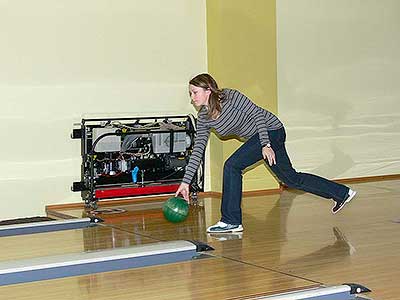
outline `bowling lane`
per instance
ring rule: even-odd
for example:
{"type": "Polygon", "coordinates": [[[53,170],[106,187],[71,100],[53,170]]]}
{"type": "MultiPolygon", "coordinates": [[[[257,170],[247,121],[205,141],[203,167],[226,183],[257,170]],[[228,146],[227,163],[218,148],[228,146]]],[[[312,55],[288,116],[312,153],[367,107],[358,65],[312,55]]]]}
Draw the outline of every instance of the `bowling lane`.
{"type": "Polygon", "coordinates": [[[316,286],[314,284],[302,279],[289,276],[242,263],[221,258],[209,258],[179,263],[95,274],[14,285],[0,287],[0,299],[39,300],[48,300],[95,299],[99,300],[120,299],[213,299],[232,299],[238,297],[246,297],[250,295],[263,295],[316,286]]]}
{"type": "Polygon", "coordinates": [[[285,190],[282,194],[245,197],[242,204],[244,232],[240,234],[206,235],[205,228],[219,220],[220,198],[205,198],[201,207],[192,209],[187,220],[177,224],[168,223],[162,216],[161,208],[135,212],[133,207],[127,206],[124,217],[116,218],[112,225],[127,231],[163,240],[178,238],[183,239],[195,239],[203,241],[215,248],[213,255],[240,261],[330,285],[352,282],[362,283],[373,290],[371,297],[378,299],[397,299],[400,292],[398,286],[391,284],[391,278],[398,278],[400,269],[392,267],[399,264],[399,207],[399,180],[353,184],[352,187],[359,192],[359,196],[346,207],[340,214],[332,215],[330,211],[332,203],[309,194],[285,190]]]}
{"type": "Polygon", "coordinates": [[[3,237],[0,238],[1,245],[0,252],[0,261],[30,258],[44,256],[72,253],[104,249],[109,249],[156,242],[150,238],[118,230],[114,228],[110,228],[99,225],[98,226],[81,229],[59,231],[26,235],[3,237]]]}

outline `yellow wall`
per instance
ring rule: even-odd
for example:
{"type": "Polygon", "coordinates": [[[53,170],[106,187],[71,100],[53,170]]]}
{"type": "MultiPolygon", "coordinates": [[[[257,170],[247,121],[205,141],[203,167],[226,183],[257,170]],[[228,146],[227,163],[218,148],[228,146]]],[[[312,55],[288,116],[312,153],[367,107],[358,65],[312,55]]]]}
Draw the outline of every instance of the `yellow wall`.
{"type": "Polygon", "coordinates": [[[80,181],[80,141],[70,139],[73,123],[81,121],[82,116],[127,115],[131,116],[144,115],[184,114],[194,112],[187,91],[187,82],[195,73],[207,71],[205,1],[169,0],[126,1],[90,0],[85,1],[69,0],[39,0],[35,1],[0,1],[0,129],[1,151],[0,163],[2,170],[0,177],[0,219],[43,215],[45,205],[62,203],[81,202],[80,193],[71,193],[70,188],[72,181],[80,181]]]}
{"type": "MultiPolygon", "coordinates": [[[[236,0],[207,0],[207,35],[208,67],[209,73],[215,77],[221,87],[235,88],[243,92],[259,105],[275,113],[277,112],[276,52],[275,0],[254,0],[250,1],[236,0]]],[[[223,162],[242,144],[238,141],[219,141],[216,136],[212,134],[210,142],[211,177],[211,189],[215,191],[221,191],[223,162]]],[[[246,173],[244,177],[244,190],[254,190],[276,188],[278,184],[263,164],[254,169],[246,173]]]]}
{"type": "Polygon", "coordinates": [[[323,1],[307,0],[300,1],[280,0],[277,4],[277,12],[279,113],[286,126],[288,141],[286,145],[294,166],[299,170],[313,173],[334,179],[396,174],[400,174],[400,100],[400,0],[364,0],[327,0],[323,1]]]}

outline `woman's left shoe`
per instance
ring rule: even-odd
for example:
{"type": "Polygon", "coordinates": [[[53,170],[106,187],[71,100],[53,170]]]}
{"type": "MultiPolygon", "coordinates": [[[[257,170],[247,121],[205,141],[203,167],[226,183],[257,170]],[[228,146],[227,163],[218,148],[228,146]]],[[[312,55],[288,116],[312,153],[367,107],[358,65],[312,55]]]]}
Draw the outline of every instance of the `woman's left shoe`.
{"type": "Polygon", "coordinates": [[[332,209],[332,213],[335,214],[341,210],[345,205],[345,204],[349,202],[353,199],[357,192],[352,190],[353,189],[349,189],[348,195],[347,195],[346,199],[342,200],[337,200],[333,208],[332,209]]]}
{"type": "Polygon", "coordinates": [[[210,233],[220,233],[235,232],[239,232],[243,231],[243,227],[240,223],[240,225],[234,225],[225,223],[221,221],[219,221],[214,225],[207,228],[207,232],[210,233]]]}

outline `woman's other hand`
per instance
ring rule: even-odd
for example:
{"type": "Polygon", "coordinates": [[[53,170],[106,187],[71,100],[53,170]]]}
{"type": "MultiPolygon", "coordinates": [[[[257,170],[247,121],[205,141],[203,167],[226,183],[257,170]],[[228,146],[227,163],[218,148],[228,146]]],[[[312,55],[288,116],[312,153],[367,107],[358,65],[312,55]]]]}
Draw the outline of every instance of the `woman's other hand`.
{"type": "Polygon", "coordinates": [[[276,160],[274,151],[271,147],[265,146],[262,149],[262,153],[264,160],[268,160],[269,165],[271,166],[276,164],[276,160]]]}

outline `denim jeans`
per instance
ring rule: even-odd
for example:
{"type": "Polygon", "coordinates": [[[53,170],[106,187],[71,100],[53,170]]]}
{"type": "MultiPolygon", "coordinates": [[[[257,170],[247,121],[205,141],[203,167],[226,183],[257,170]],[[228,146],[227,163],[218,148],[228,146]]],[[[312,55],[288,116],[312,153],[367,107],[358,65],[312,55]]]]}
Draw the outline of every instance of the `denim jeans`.
{"type": "MultiPolygon", "coordinates": [[[[332,199],[336,201],[345,199],[350,189],[346,186],[318,176],[311,174],[298,172],[293,168],[285,147],[286,134],[284,128],[276,130],[268,131],[270,139],[271,146],[275,153],[276,161],[275,165],[269,166],[268,161],[264,160],[277,178],[289,187],[305,191],[328,199],[332,199]]],[[[257,162],[263,159],[261,146],[258,134],[256,134],[247,141],[228,158],[224,165],[223,176],[223,189],[221,209],[221,221],[230,224],[242,224],[241,199],[242,201],[242,178],[243,170],[257,162]]]]}

